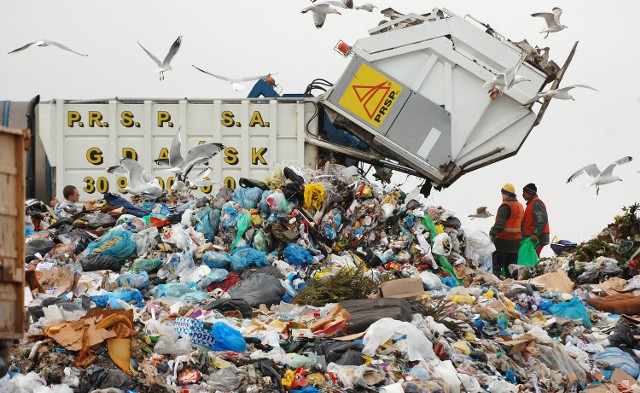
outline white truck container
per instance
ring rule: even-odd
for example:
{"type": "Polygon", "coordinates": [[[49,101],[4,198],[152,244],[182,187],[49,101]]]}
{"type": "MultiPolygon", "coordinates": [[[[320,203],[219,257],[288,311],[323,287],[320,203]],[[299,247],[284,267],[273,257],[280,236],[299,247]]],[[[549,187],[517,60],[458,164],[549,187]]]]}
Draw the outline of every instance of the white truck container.
{"type": "MultiPolygon", "coordinates": [[[[80,191],[82,200],[97,198],[105,192],[116,192],[126,185],[126,178],[105,172],[107,167],[117,164],[122,157],[137,159],[146,171],[157,177],[164,188],[170,188],[173,181],[172,174],[167,168],[156,164],[154,160],[166,158],[173,138],[180,130],[183,143],[183,154],[198,143],[221,142],[227,147],[209,162],[211,169],[210,178],[234,189],[240,177],[262,179],[269,174],[275,164],[302,165],[314,168],[318,160],[318,148],[305,142],[305,125],[316,109],[306,100],[281,99],[205,100],[119,100],[78,102],[57,100],[39,104],[39,132],[51,166],[55,169],[56,195],[61,196],[63,187],[67,184],[76,185],[80,191]]],[[[215,192],[220,186],[199,188],[201,193],[215,192]]],[[[317,134],[317,121],[309,126],[310,132],[317,134]]]]}
{"type": "MultiPolygon", "coordinates": [[[[370,36],[357,41],[348,54],[351,58],[341,78],[324,94],[318,97],[282,98],[255,98],[240,100],[191,100],[123,99],[88,101],[55,101],[39,104],[38,130],[51,165],[55,170],[55,192],[59,197],[65,184],[74,184],[80,189],[82,199],[94,198],[108,191],[114,192],[125,186],[127,179],[109,174],[104,170],[124,157],[135,158],[167,188],[172,185],[171,173],[153,161],[167,157],[172,138],[182,130],[183,152],[199,143],[220,142],[227,147],[210,161],[212,180],[233,188],[241,177],[263,179],[275,164],[300,165],[315,168],[323,151],[327,150],[379,166],[391,168],[428,179],[437,188],[447,187],[464,174],[516,154],[533,128],[540,122],[550,101],[528,104],[529,100],[550,83],[552,89],[558,85],[573,55],[573,50],[562,68],[548,58],[549,51],[531,47],[526,41],[514,43],[470,16],[460,17],[445,9],[435,11],[425,15],[395,15],[392,20],[369,31],[370,36]],[[510,87],[490,90],[482,85],[522,61],[516,73],[529,80],[510,87]],[[329,127],[354,135],[368,146],[357,149],[340,146],[327,137],[329,127]]],[[[219,186],[201,188],[198,192],[215,192],[219,186]]]]}

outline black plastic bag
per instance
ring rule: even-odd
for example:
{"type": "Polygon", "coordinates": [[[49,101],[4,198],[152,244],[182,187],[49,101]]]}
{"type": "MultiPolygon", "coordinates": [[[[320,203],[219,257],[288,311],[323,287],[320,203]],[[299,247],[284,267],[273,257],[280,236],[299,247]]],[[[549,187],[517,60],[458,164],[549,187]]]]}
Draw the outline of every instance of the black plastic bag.
{"type": "Polygon", "coordinates": [[[120,260],[105,254],[90,253],[82,257],[80,261],[83,271],[88,272],[88,271],[105,270],[110,270],[115,272],[119,272],[121,268],[120,260]]]}
{"type": "Polygon", "coordinates": [[[268,274],[262,273],[257,273],[246,279],[241,281],[229,290],[228,292],[232,299],[241,299],[246,301],[251,307],[258,308],[260,304],[264,304],[268,307],[281,301],[282,297],[285,293],[285,290],[278,279],[268,274]]]}
{"type": "Polygon", "coordinates": [[[39,253],[42,257],[55,247],[55,243],[51,240],[47,239],[36,238],[26,243],[25,248],[25,259],[27,263],[35,259],[35,254],[39,253]]]}
{"type": "Polygon", "coordinates": [[[209,303],[205,307],[206,310],[218,310],[222,312],[233,311],[237,310],[241,312],[244,318],[251,318],[253,310],[251,306],[243,299],[219,299],[209,303]]]}

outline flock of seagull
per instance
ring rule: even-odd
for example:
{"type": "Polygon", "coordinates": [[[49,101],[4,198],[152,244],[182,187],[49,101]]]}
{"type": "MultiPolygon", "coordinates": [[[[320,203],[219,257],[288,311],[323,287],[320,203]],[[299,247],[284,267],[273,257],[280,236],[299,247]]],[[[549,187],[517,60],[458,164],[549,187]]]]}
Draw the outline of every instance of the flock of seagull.
{"type": "MultiPolygon", "coordinates": [[[[182,36],[179,36],[172,44],[168,52],[162,61],[147,49],[137,40],[138,44],[151,59],[155,62],[158,67],[155,71],[159,73],[159,80],[164,80],[164,73],[171,70],[171,63],[182,45],[182,36]]],[[[203,73],[224,81],[229,82],[236,91],[246,87],[240,82],[244,82],[261,79],[266,79],[276,73],[271,73],[257,76],[233,78],[215,74],[204,70],[194,65],[191,65],[197,70],[203,73]]],[[[80,53],[58,42],[43,39],[35,41],[29,43],[11,51],[7,54],[14,54],[25,50],[32,46],[37,47],[43,47],[54,46],[87,58],[87,54],[80,53]]]]}
{"type": "MultiPolygon", "coordinates": [[[[175,173],[175,180],[171,188],[174,192],[185,193],[196,187],[209,186],[220,183],[211,180],[207,177],[210,173],[209,160],[226,147],[220,143],[206,143],[197,145],[188,151],[186,157],[182,156],[181,149],[182,143],[179,129],[171,144],[168,159],[154,160],[157,165],[169,166],[168,171],[175,173]],[[189,176],[194,167],[201,164],[208,166],[195,176],[191,178],[189,176]]],[[[122,158],[119,165],[111,166],[105,170],[110,173],[124,175],[127,179],[127,186],[121,189],[135,196],[140,196],[152,200],[162,196],[163,191],[157,178],[145,171],[137,161],[129,158],[122,158]]]]}

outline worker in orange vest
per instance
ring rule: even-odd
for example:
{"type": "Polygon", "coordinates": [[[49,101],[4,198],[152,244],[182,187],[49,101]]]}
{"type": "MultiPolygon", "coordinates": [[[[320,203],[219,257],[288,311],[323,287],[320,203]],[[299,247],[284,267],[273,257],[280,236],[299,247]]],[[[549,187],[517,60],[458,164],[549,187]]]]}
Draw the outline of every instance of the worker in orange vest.
{"type": "Polygon", "coordinates": [[[533,183],[528,183],[523,189],[523,198],[528,202],[525,210],[524,219],[522,223],[522,231],[523,237],[530,237],[533,242],[537,241],[538,243],[535,249],[538,256],[545,245],[549,244],[549,233],[550,233],[548,216],[545,203],[537,196],[537,186],[533,183]]]}
{"type": "Polygon", "coordinates": [[[524,209],[520,202],[516,199],[515,189],[512,183],[507,183],[501,188],[502,199],[502,203],[497,210],[495,223],[491,229],[489,234],[497,250],[492,255],[492,262],[494,275],[500,277],[504,268],[504,276],[509,276],[508,266],[512,264],[516,264],[518,259],[518,253],[522,238],[521,228],[524,215],[524,209]]]}

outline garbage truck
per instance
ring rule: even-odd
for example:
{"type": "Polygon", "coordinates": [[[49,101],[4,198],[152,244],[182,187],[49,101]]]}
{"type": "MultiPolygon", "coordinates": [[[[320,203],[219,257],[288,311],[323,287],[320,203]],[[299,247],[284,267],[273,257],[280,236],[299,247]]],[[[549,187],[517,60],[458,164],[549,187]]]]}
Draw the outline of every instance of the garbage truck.
{"type": "Polygon", "coordinates": [[[210,161],[210,178],[220,184],[201,188],[199,192],[210,193],[223,186],[234,188],[241,177],[261,179],[276,165],[300,165],[315,168],[328,160],[347,159],[373,164],[386,180],[390,169],[425,178],[437,189],[449,186],[464,174],[516,154],[530,132],[540,121],[549,102],[524,105],[549,83],[557,85],[571,59],[561,68],[548,58],[548,51],[532,47],[526,41],[513,42],[471,16],[459,16],[446,9],[437,9],[426,15],[401,15],[370,30],[369,36],[349,45],[338,46],[349,60],[342,76],[318,97],[307,94],[280,96],[270,87],[246,99],[176,100],[167,99],[55,100],[38,104],[37,132],[43,144],[51,169],[52,188],[58,196],[66,184],[78,185],[82,199],[92,199],[104,193],[122,190],[127,181],[125,177],[107,173],[105,169],[125,157],[137,159],[146,171],[157,177],[163,187],[169,188],[173,180],[170,172],[154,162],[168,156],[172,138],[180,131],[185,151],[204,142],[222,142],[226,149],[210,161]],[[516,72],[527,80],[509,87],[482,88],[484,84],[506,69],[521,63],[516,72]]]}

